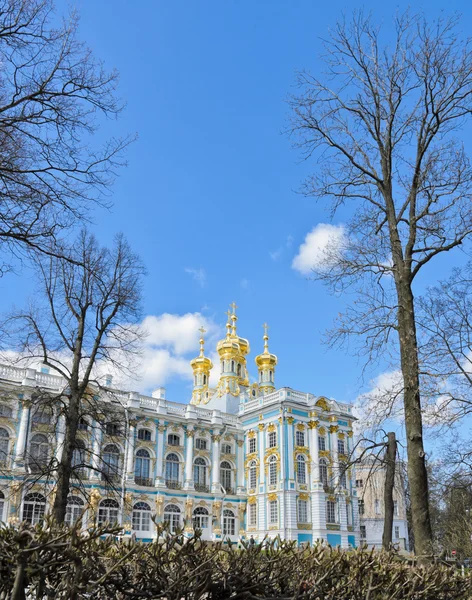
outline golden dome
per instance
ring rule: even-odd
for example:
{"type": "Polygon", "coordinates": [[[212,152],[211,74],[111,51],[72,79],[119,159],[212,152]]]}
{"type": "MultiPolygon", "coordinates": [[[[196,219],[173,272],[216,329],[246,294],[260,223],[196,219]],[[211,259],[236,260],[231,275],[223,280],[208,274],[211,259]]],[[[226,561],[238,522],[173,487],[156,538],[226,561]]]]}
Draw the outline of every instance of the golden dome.
{"type": "Polygon", "coordinates": [[[204,339],[203,335],[205,331],[202,326],[200,329],[201,336],[199,341],[200,345],[200,352],[199,356],[191,360],[190,365],[194,371],[209,372],[213,366],[212,360],[204,355],[204,339]]]}
{"type": "Polygon", "coordinates": [[[217,351],[220,355],[237,355],[241,354],[241,349],[238,336],[232,334],[235,329],[235,321],[233,321],[233,325],[230,321],[231,314],[227,311],[228,318],[226,328],[227,332],[225,338],[219,341],[217,345],[217,351]]]}
{"type": "Polygon", "coordinates": [[[263,338],[264,342],[264,349],[263,353],[255,357],[255,361],[257,366],[259,370],[272,368],[276,366],[278,361],[277,356],[269,352],[268,345],[269,336],[267,334],[268,325],[264,323],[264,334],[263,338]]]}

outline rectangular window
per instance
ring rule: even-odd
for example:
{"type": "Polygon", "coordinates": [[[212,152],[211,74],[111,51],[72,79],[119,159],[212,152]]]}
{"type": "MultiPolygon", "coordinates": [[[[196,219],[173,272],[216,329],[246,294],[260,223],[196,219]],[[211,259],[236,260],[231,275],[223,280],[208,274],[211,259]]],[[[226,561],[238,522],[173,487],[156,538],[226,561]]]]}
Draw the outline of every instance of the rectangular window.
{"type": "Polygon", "coordinates": [[[273,448],[277,446],[277,435],[275,431],[271,431],[273,432],[269,432],[268,437],[268,446],[269,448],[273,448]]]}
{"type": "Polygon", "coordinates": [[[326,517],[327,523],[336,523],[337,521],[336,516],[336,503],[332,501],[327,501],[326,508],[326,517]]]}
{"type": "Polygon", "coordinates": [[[364,525],[360,525],[360,538],[364,540],[366,539],[366,526],[364,525]]]}
{"type": "Polygon", "coordinates": [[[199,438],[197,438],[195,444],[196,448],[202,450],[206,450],[207,448],[207,440],[199,438]]]}
{"type": "Polygon", "coordinates": [[[121,435],[120,431],[120,427],[118,424],[114,423],[106,423],[105,430],[106,434],[112,436],[117,436],[121,435]]]}
{"type": "Polygon", "coordinates": [[[394,515],[397,516],[399,515],[398,506],[398,501],[395,500],[393,503],[394,505],[394,515]]]}
{"type": "Polygon", "coordinates": [[[298,522],[301,523],[308,523],[308,502],[305,500],[300,500],[299,498],[297,507],[298,509],[298,522]]]}
{"type": "Polygon", "coordinates": [[[365,508],[364,501],[365,500],[360,499],[358,502],[358,507],[359,515],[362,516],[364,515],[365,508]]]}
{"type": "Polygon", "coordinates": [[[277,524],[278,522],[278,504],[277,500],[274,500],[269,502],[269,524],[277,524]]]}
{"type": "Polygon", "coordinates": [[[345,444],[344,440],[338,439],[337,445],[338,447],[338,454],[345,454],[345,444]]]}
{"type": "Polygon", "coordinates": [[[357,481],[356,479],[356,488],[362,488],[363,486],[363,481],[362,479],[358,479],[357,481]]]}
{"type": "Polygon", "coordinates": [[[296,445],[300,447],[304,447],[305,445],[305,433],[302,431],[296,431],[296,445]]]}
{"type": "Polygon", "coordinates": [[[375,513],[376,515],[380,515],[381,514],[380,507],[380,501],[377,499],[375,499],[375,504],[374,502],[375,509],[375,513]]]}
{"type": "Polygon", "coordinates": [[[249,441],[249,453],[255,453],[256,451],[256,438],[250,438],[249,441]]]}
{"type": "Polygon", "coordinates": [[[347,521],[347,525],[350,526],[352,525],[352,508],[350,503],[348,502],[346,502],[346,507],[347,521]]]}
{"type": "Polygon", "coordinates": [[[399,539],[400,537],[400,528],[399,526],[395,526],[394,531],[394,537],[395,539],[399,539]]]}
{"type": "Polygon", "coordinates": [[[318,444],[319,450],[324,451],[326,450],[326,438],[322,436],[318,437],[318,444]]]}
{"type": "Polygon", "coordinates": [[[256,503],[252,503],[254,504],[249,504],[248,521],[249,526],[256,526],[257,524],[257,507],[256,503]]]}
{"type": "Polygon", "coordinates": [[[276,461],[272,461],[270,462],[269,463],[269,485],[276,485],[277,483],[277,463],[276,461]]]}

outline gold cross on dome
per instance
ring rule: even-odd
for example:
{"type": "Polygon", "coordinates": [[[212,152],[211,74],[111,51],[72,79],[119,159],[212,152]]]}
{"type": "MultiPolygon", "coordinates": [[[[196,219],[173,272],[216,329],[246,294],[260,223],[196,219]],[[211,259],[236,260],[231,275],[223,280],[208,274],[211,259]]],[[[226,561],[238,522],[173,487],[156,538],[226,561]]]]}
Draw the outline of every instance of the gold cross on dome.
{"type": "Polygon", "coordinates": [[[235,314],[237,308],[238,308],[235,302],[234,301],[232,302],[234,303],[230,304],[230,306],[233,310],[233,314],[235,314]]]}
{"type": "Polygon", "coordinates": [[[264,323],[263,325],[264,331],[264,335],[267,335],[267,330],[268,332],[269,327],[267,323],[264,323]]]}
{"type": "Polygon", "coordinates": [[[203,336],[206,332],[206,331],[202,325],[199,330],[199,333],[200,331],[202,338],[203,336]]]}
{"type": "Polygon", "coordinates": [[[227,315],[228,318],[228,322],[231,315],[231,313],[229,310],[224,313],[227,315]]]}

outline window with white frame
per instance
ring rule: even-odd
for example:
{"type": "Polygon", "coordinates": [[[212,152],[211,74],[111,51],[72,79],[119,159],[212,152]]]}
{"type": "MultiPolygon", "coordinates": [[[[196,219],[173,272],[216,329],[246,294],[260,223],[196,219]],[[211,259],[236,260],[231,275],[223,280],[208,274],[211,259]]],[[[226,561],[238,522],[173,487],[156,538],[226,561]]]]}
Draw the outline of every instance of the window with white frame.
{"type": "Polygon", "coordinates": [[[256,487],[257,483],[257,465],[255,461],[252,461],[249,466],[249,486],[252,490],[256,487]]]}
{"type": "Polygon", "coordinates": [[[277,433],[274,431],[272,431],[268,433],[268,447],[271,448],[275,448],[277,445],[277,433]]]}
{"type": "Polygon", "coordinates": [[[181,510],[177,505],[173,504],[169,504],[165,506],[164,513],[164,522],[168,524],[170,533],[174,533],[180,528],[181,516],[181,510]]]}
{"type": "Polygon", "coordinates": [[[224,489],[229,493],[232,489],[232,468],[231,464],[227,461],[223,461],[220,465],[220,482],[224,489]]]}
{"type": "Polygon", "coordinates": [[[305,433],[306,432],[297,430],[296,433],[296,445],[300,447],[304,447],[305,445],[305,433]]]}
{"type": "Polygon", "coordinates": [[[35,525],[41,522],[43,518],[45,513],[46,503],[46,498],[42,494],[36,493],[30,493],[25,496],[23,506],[23,515],[22,519],[30,524],[35,525]]]}
{"type": "Polygon", "coordinates": [[[72,453],[71,465],[73,469],[77,470],[84,469],[86,465],[86,449],[85,444],[83,440],[78,439],[75,443],[75,446],[72,453]]]}
{"type": "Polygon", "coordinates": [[[79,419],[78,424],[78,430],[81,431],[87,431],[88,429],[88,422],[83,417],[79,419]]]}
{"type": "Polygon", "coordinates": [[[337,523],[337,511],[336,502],[334,501],[328,500],[326,504],[326,519],[327,523],[334,524],[332,523],[337,523]]]}
{"type": "Polygon", "coordinates": [[[120,451],[118,447],[114,444],[110,444],[105,446],[103,450],[102,461],[102,475],[104,479],[116,477],[119,473],[120,461],[120,451]]]}
{"type": "Polygon", "coordinates": [[[254,528],[257,524],[257,507],[256,503],[251,503],[253,504],[249,504],[248,515],[248,525],[254,528]]]}
{"type": "Polygon", "coordinates": [[[363,486],[363,480],[361,479],[357,479],[356,482],[356,488],[362,488],[363,486]]]}
{"type": "Polygon", "coordinates": [[[306,500],[298,499],[297,506],[297,519],[299,523],[307,523],[309,522],[308,517],[308,501],[306,500]]]}
{"type": "Polygon", "coordinates": [[[249,439],[249,453],[253,453],[256,452],[256,438],[254,437],[250,438],[249,439]]]}
{"type": "Polygon", "coordinates": [[[64,522],[71,528],[79,519],[83,517],[84,505],[84,501],[80,497],[76,496],[69,496],[67,500],[65,517],[64,518],[64,522]]]}
{"type": "Polygon", "coordinates": [[[167,440],[168,445],[173,446],[180,446],[180,438],[178,435],[174,434],[169,434],[167,440]]]}
{"type": "Polygon", "coordinates": [[[271,456],[269,460],[269,485],[276,485],[277,483],[277,459],[275,456],[271,456]]]}
{"type": "Polygon", "coordinates": [[[29,454],[27,458],[27,462],[28,466],[32,471],[39,472],[47,468],[48,464],[49,445],[47,437],[42,434],[34,434],[31,439],[29,454]]]}
{"type": "Polygon", "coordinates": [[[323,436],[319,436],[318,439],[318,446],[320,451],[325,451],[326,449],[326,438],[323,436]]]}
{"type": "Polygon", "coordinates": [[[328,470],[327,463],[325,459],[321,459],[319,463],[319,477],[322,484],[326,487],[328,486],[328,470]]]}
{"type": "Polygon", "coordinates": [[[151,528],[151,509],[150,505],[145,502],[138,502],[133,505],[132,520],[132,529],[135,531],[143,531],[148,532],[151,528]]]}
{"type": "Polygon", "coordinates": [[[381,514],[380,505],[380,501],[379,499],[375,499],[374,505],[375,509],[375,513],[376,515],[380,515],[381,514]]]}
{"type": "Polygon", "coordinates": [[[350,503],[348,502],[346,502],[346,507],[347,521],[347,525],[350,526],[353,524],[352,513],[352,507],[350,503]]]}
{"type": "Polygon", "coordinates": [[[345,454],[345,444],[344,440],[340,439],[338,439],[337,444],[338,450],[338,454],[345,454]]]}
{"type": "Polygon", "coordinates": [[[399,526],[395,526],[394,529],[394,538],[398,540],[400,537],[400,528],[399,526]]]}
{"type": "Polygon", "coordinates": [[[209,527],[209,513],[207,509],[203,507],[197,507],[193,512],[193,525],[194,529],[200,529],[202,530],[209,527]]]}
{"type": "Polygon", "coordinates": [[[195,442],[196,449],[202,450],[206,450],[207,448],[207,439],[197,438],[195,442]]]}
{"type": "Polygon", "coordinates": [[[358,502],[358,511],[360,516],[362,516],[364,515],[365,507],[364,501],[363,499],[359,499],[358,502]]]}
{"type": "Polygon", "coordinates": [[[394,500],[393,504],[394,506],[394,515],[397,516],[399,515],[398,502],[397,500],[394,500]]]}
{"type": "Polygon", "coordinates": [[[297,483],[302,484],[306,484],[306,466],[305,457],[302,455],[298,455],[296,459],[297,471],[297,483]]]}
{"type": "Polygon", "coordinates": [[[196,491],[204,491],[207,487],[207,464],[205,460],[201,457],[197,457],[194,461],[194,483],[196,491]]]}
{"type": "Polygon", "coordinates": [[[166,486],[175,488],[179,482],[180,468],[179,458],[175,453],[171,453],[166,456],[165,465],[165,472],[166,486]]]}
{"type": "Polygon", "coordinates": [[[142,428],[138,430],[138,439],[144,441],[151,441],[152,439],[152,434],[151,430],[144,428],[142,428]]]}
{"type": "Polygon", "coordinates": [[[112,499],[105,499],[100,502],[98,512],[98,524],[101,525],[108,523],[114,525],[118,523],[119,507],[118,502],[112,499]]]}
{"type": "Polygon", "coordinates": [[[366,538],[366,526],[364,525],[360,525],[360,538],[363,540],[367,539],[366,538]]]}
{"type": "Polygon", "coordinates": [[[121,431],[120,424],[112,422],[108,422],[105,426],[105,431],[106,435],[113,436],[119,436],[121,435],[121,431]]]}
{"type": "Polygon", "coordinates": [[[341,489],[347,489],[347,477],[345,469],[340,472],[339,480],[339,484],[341,489]]]}
{"type": "Polygon", "coordinates": [[[8,430],[4,428],[0,428],[0,465],[6,465],[9,455],[9,434],[8,430]]]}
{"type": "Polygon", "coordinates": [[[231,444],[223,444],[222,447],[222,454],[231,454],[232,452],[232,448],[231,444]]]}
{"type": "Polygon", "coordinates": [[[278,501],[276,500],[272,500],[270,501],[269,502],[269,524],[277,524],[278,522],[278,501]]]}
{"type": "Polygon", "coordinates": [[[233,511],[224,508],[223,513],[223,523],[222,532],[223,536],[227,535],[231,536],[235,536],[236,526],[236,519],[233,511]]]}

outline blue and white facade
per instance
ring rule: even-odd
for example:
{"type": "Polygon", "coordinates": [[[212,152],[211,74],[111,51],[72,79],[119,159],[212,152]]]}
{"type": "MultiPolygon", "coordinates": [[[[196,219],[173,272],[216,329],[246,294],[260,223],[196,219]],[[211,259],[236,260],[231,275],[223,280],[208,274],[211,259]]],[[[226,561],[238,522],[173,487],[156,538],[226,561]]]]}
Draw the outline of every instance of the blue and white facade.
{"type": "MultiPolygon", "coordinates": [[[[94,401],[99,410],[82,417],[77,448],[74,454],[74,481],[67,512],[68,522],[81,518],[84,523],[112,521],[121,523],[125,532],[143,540],[155,538],[154,515],[157,522],[167,521],[172,529],[182,527],[188,536],[198,527],[206,540],[230,539],[235,542],[253,536],[256,541],[275,536],[310,544],[321,538],[345,548],[357,546],[359,542],[359,515],[354,472],[343,467],[352,449],[352,415],[350,406],[312,394],[275,386],[276,356],[268,352],[268,335],[264,334],[264,351],[256,357],[258,382],[249,384],[246,363],[250,343],[237,335],[235,306],[229,314],[226,337],[218,343],[220,376],[217,388],[209,388],[210,359],[205,357],[202,331],[200,355],[190,363],[194,372],[194,390],[189,404],[168,401],[162,387],[150,396],[116,390],[110,385],[97,389],[94,401]]],[[[50,509],[54,493],[54,468],[61,455],[64,427],[60,398],[65,386],[62,377],[34,370],[0,366],[0,519],[11,522],[25,519],[36,523],[50,509]],[[38,391],[58,400],[47,407],[37,400],[38,391]]]]}

